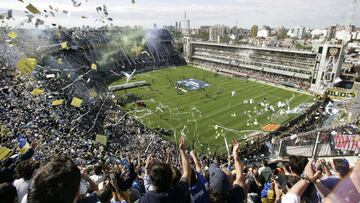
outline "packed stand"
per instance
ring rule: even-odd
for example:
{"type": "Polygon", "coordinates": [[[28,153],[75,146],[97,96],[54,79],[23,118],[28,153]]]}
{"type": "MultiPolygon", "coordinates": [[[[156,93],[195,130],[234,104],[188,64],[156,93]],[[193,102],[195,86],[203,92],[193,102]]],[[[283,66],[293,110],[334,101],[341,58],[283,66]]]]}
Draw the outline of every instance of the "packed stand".
{"type": "Polygon", "coordinates": [[[221,63],[207,62],[202,60],[198,60],[194,59],[194,63],[203,67],[205,67],[221,71],[224,70],[228,70],[238,72],[243,74],[247,76],[244,77],[252,78],[258,80],[280,85],[289,84],[290,84],[299,89],[306,90],[310,89],[310,85],[307,81],[300,79],[272,73],[268,73],[263,71],[257,71],[239,67],[238,66],[219,64],[221,63]]]}
{"type": "Polygon", "coordinates": [[[255,162],[245,165],[241,162],[240,145],[235,139],[232,144],[232,153],[228,160],[210,159],[203,159],[193,151],[187,154],[185,137],[179,139],[179,146],[177,152],[169,150],[164,157],[160,158],[154,154],[139,151],[134,157],[134,153],[123,153],[119,156],[114,156],[112,161],[101,160],[86,164],[62,155],[54,157],[48,160],[36,161],[34,154],[38,153],[37,148],[37,142],[32,142],[29,150],[24,155],[15,154],[1,163],[1,170],[0,199],[5,203],[22,202],[35,203],[55,202],[53,203],[80,202],[96,203],[115,202],[127,203],[138,202],[197,202],[201,203],[212,202],[288,202],[360,202],[360,161],[352,168],[347,160],[342,158],[326,162],[322,160],[309,160],[305,157],[297,156],[290,156],[288,160],[270,164],[266,161],[262,161],[261,165],[255,162]]]}

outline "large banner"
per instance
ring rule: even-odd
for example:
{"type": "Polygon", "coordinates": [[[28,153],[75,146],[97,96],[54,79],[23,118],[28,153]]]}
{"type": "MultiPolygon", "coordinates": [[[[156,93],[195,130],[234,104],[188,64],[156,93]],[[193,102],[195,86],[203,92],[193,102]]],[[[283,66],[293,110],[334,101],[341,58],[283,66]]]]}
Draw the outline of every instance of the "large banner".
{"type": "Polygon", "coordinates": [[[345,89],[337,88],[329,88],[327,91],[327,95],[332,99],[351,99],[356,97],[356,93],[354,91],[345,89]]]}
{"type": "Polygon", "coordinates": [[[339,61],[338,62],[341,52],[341,48],[333,47],[329,47],[326,54],[326,58],[325,71],[323,76],[323,80],[330,82],[333,82],[334,78],[334,71],[337,66],[339,61]]]}
{"type": "Polygon", "coordinates": [[[359,152],[360,150],[360,135],[355,134],[353,135],[347,135],[337,134],[333,136],[333,140],[335,145],[335,149],[341,150],[344,151],[352,151],[359,152]]]}

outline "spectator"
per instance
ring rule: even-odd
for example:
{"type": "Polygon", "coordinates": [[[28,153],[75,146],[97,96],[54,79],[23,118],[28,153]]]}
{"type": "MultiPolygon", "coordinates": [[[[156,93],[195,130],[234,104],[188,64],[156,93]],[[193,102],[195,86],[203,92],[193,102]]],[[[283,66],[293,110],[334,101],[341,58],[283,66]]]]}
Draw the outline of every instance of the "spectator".
{"type": "Polygon", "coordinates": [[[190,191],[191,197],[194,203],[205,203],[210,202],[210,198],[205,186],[206,182],[206,181],[202,174],[202,168],[196,155],[195,151],[191,151],[190,154],[195,166],[196,173],[193,169],[191,175],[191,180],[190,191]]]}
{"type": "MultiPolygon", "coordinates": [[[[32,142],[29,149],[23,154],[17,153],[19,154],[14,154],[14,155],[6,159],[3,163],[3,165],[0,170],[0,183],[7,182],[13,182],[15,179],[15,175],[16,171],[15,170],[16,164],[17,162],[26,160],[30,159],[33,155],[37,146],[37,142],[35,141],[33,142],[32,142]]],[[[14,150],[13,153],[15,152],[14,150]]]]}
{"type": "Polygon", "coordinates": [[[90,176],[91,180],[96,184],[99,184],[105,180],[105,178],[106,178],[104,173],[103,172],[103,167],[100,165],[96,165],[94,168],[94,175],[90,176]]]}
{"type": "Polygon", "coordinates": [[[289,169],[291,173],[291,175],[295,176],[299,181],[301,178],[301,176],[305,168],[307,163],[308,163],[308,159],[306,157],[302,156],[290,156],[289,159],[289,169]]]}
{"type": "Polygon", "coordinates": [[[26,160],[18,163],[16,167],[16,176],[18,177],[13,183],[17,190],[18,198],[19,202],[21,202],[23,197],[27,194],[32,178],[35,173],[36,169],[37,169],[41,166],[40,165],[38,162],[31,160],[26,160]]]}
{"type": "Polygon", "coordinates": [[[261,201],[261,189],[262,185],[261,184],[258,180],[258,174],[257,170],[258,170],[256,166],[251,166],[248,170],[245,180],[245,185],[248,202],[248,203],[252,202],[256,203],[260,203],[261,201]]]}
{"type": "Polygon", "coordinates": [[[115,193],[114,201],[119,201],[125,203],[130,203],[134,202],[140,198],[140,193],[136,190],[131,187],[136,177],[136,175],[133,163],[131,163],[131,159],[129,155],[128,153],[128,163],[130,163],[127,168],[125,167],[126,168],[117,169],[114,174],[111,175],[111,184],[115,193]]]}
{"type": "Polygon", "coordinates": [[[157,163],[152,166],[151,167],[150,177],[153,188],[153,191],[146,192],[145,196],[140,199],[139,203],[148,203],[152,202],[157,203],[157,202],[161,203],[170,202],[177,203],[175,202],[183,203],[189,200],[189,185],[191,177],[191,170],[189,161],[186,156],[185,151],[185,139],[183,136],[179,141],[179,150],[181,158],[182,168],[182,176],[179,182],[171,189],[172,181],[172,171],[170,165],[165,163],[157,163]]]}
{"type": "Polygon", "coordinates": [[[269,180],[272,174],[272,170],[271,169],[268,165],[268,162],[265,160],[263,160],[262,163],[262,167],[260,167],[258,171],[259,175],[262,179],[262,180],[266,182],[267,181],[269,180]]]}
{"type": "Polygon", "coordinates": [[[100,190],[97,195],[99,201],[96,203],[117,203],[117,202],[112,200],[113,196],[112,187],[110,185],[106,185],[103,187],[104,188],[100,190]]]}
{"type": "MultiPolygon", "coordinates": [[[[347,160],[343,158],[339,159],[333,159],[333,160],[329,165],[323,160],[317,160],[315,167],[317,169],[323,171],[324,174],[325,172],[325,175],[319,179],[319,180],[324,187],[325,187],[330,191],[332,191],[341,180],[344,179],[349,172],[349,164],[347,160]],[[331,167],[335,171],[334,175],[330,170],[331,167]]],[[[313,194],[312,195],[312,202],[318,202],[322,201],[322,197],[320,193],[315,190],[313,194]]]]}
{"type": "Polygon", "coordinates": [[[235,140],[233,140],[233,155],[235,167],[235,172],[236,176],[235,179],[231,185],[229,185],[228,178],[223,170],[222,171],[216,163],[211,164],[209,168],[209,172],[211,197],[211,201],[217,203],[223,202],[230,203],[243,203],[245,198],[244,185],[244,181],[245,177],[243,174],[244,165],[240,162],[239,151],[240,144],[235,140]]]}
{"type": "Polygon", "coordinates": [[[329,189],[332,190],[341,179],[345,178],[348,174],[350,170],[349,163],[345,158],[341,158],[339,159],[334,159],[332,160],[334,161],[330,162],[330,166],[323,161],[321,162],[324,170],[327,176],[327,178],[322,180],[322,183],[325,185],[329,186],[329,189]],[[330,168],[331,167],[335,172],[335,174],[331,173],[330,168]]]}
{"type": "Polygon", "coordinates": [[[360,160],[358,160],[352,172],[347,176],[343,178],[330,194],[330,191],[323,188],[321,188],[321,181],[317,180],[316,185],[319,191],[322,195],[322,197],[326,197],[327,198],[323,201],[326,203],[346,203],[359,202],[360,200],[360,160]]]}
{"type": "Polygon", "coordinates": [[[27,198],[27,203],[69,203],[76,202],[78,198],[79,193],[79,189],[81,177],[80,171],[71,159],[64,157],[56,157],[49,162],[41,168],[36,174],[29,192],[27,198]]]}
{"type": "Polygon", "coordinates": [[[77,203],[96,203],[98,200],[97,193],[98,189],[98,185],[94,182],[91,179],[85,172],[84,172],[81,173],[81,178],[79,190],[79,194],[77,203]],[[89,190],[92,193],[88,194],[89,190]]]}
{"type": "Polygon", "coordinates": [[[17,203],[18,201],[17,192],[15,187],[10,183],[1,183],[0,186],[0,197],[1,203],[17,203]]]}

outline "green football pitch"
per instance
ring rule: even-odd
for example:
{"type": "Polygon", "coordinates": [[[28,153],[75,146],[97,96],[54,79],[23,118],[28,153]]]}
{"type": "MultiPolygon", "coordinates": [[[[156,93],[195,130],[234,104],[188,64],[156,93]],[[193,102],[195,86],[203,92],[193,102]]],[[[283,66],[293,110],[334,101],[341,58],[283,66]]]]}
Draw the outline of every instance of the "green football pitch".
{"type": "MultiPolygon", "coordinates": [[[[135,75],[131,82],[142,81],[144,80],[151,84],[149,86],[120,91],[116,91],[115,94],[118,98],[125,98],[130,94],[138,96],[146,106],[133,103],[126,104],[125,108],[131,116],[143,123],[148,127],[157,130],[163,128],[168,130],[168,135],[163,137],[172,141],[179,138],[180,134],[185,134],[189,145],[201,150],[207,150],[213,154],[215,149],[221,152],[226,152],[224,136],[229,144],[232,138],[240,138],[255,131],[261,131],[262,127],[268,124],[283,124],[297,116],[297,112],[285,112],[290,109],[293,109],[304,103],[313,103],[313,97],[309,95],[248,80],[228,77],[208,71],[190,66],[180,66],[182,67],[169,68],[135,75]],[[191,78],[206,82],[209,86],[199,90],[187,91],[183,88],[177,89],[175,84],[178,81],[191,78]],[[237,92],[235,96],[231,95],[233,91],[237,92]],[[281,103],[286,106],[279,106],[279,102],[281,103]]],[[[125,79],[121,79],[111,84],[112,85],[125,84],[125,79]]]]}

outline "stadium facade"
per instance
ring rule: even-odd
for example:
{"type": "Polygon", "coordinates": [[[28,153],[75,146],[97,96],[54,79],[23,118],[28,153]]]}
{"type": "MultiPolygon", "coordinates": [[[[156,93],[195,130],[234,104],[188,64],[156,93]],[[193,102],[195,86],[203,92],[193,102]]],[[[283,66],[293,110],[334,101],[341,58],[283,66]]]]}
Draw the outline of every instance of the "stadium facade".
{"type": "Polygon", "coordinates": [[[344,46],[335,44],[325,44],[319,47],[316,51],[287,49],[283,48],[270,48],[256,47],[241,45],[233,45],[216,43],[200,42],[193,41],[187,37],[184,40],[184,55],[188,63],[200,66],[214,71],[236,76],[252,77],[285,86],[297,88],[313,92],[317,94],[324,94],[328,88],[333,87],[337,78],[339,77],[344,55],[344,46]]]}

